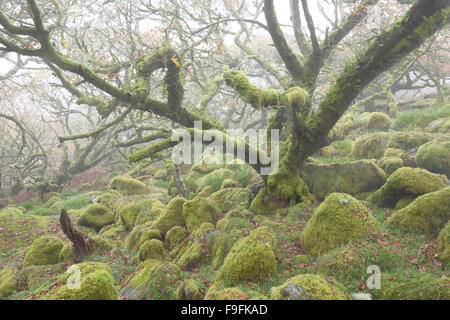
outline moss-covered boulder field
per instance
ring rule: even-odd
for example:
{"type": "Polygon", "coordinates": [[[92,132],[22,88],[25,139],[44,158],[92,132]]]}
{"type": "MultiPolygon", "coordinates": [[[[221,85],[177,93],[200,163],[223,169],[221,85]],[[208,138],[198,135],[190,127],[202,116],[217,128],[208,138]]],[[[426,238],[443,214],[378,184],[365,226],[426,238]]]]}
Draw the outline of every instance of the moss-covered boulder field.
{"type": "Polygon", "coordinates": [[[128,1],[27,0],[23,1],[0,1],[0,219],[0,300],[129,300],[450,300],[450,89],[448,85],[449,0],[367,0],[329,1],[283,0],[228,1],[128,1]]]}

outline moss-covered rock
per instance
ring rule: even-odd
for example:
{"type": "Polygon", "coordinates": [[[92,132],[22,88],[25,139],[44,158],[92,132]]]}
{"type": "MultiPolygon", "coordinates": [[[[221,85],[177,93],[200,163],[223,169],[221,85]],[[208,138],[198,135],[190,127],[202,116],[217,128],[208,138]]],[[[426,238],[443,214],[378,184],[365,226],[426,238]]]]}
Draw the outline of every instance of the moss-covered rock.
{"type": "Polygon", "coordinates": [[[389,148],[385,150],[384,157],[398,157],[402,159],[404,159],[406,155],[406,153],[404,150],[395,148],[389,148]]]}
{"type": "Polygon", "coordinates": [[[178,286],[176,293],[176,299],[179,300],[203,300],[203,295],[200,289],[198,284],[195,280],[189,279],[185,280],[183,283],[178,286]]]}
{"type": "Polygon", "coordinates": [[[183,206],[183,213],[186,226],[189,232],[191,232],[198,226],[205,222],[215,223],[218,217],[219,212],[218,211],[215,204],[210,200],[206,198],[200,197],[195,197],[194,199],[185,202],[183,206]]]}
{"type": "Polygon", "coordinates": [[[380,206],[394,207],[398,200],[407,197],[416,197],[427,193],[436,191],[443,188],[447,183],[448,181],[445,176],[434,174],[424,169],[406,167],[402,167],[396,171],[387,179],[386,183],[369,198],[370,201],[380,206]]]}
{"type": "Polygon", "coordinates": [[[211,188],[213,192],[219,190],[225,180],[233,178],[234,174],[231,170],[225,169],[220,169],[214,171],[203,177],[199,179],[196,183],[198,187],[196,191],[201,192],[204,188],[209,187],[211,188]]]}
{"type": "Polygon", "coordinates": [[[376,300],[450,300],[450,289],[449,280],[445,277],[440,277],[427,273],[416,273],[411,276],[407,276],[402,273],[391,274],[387,273],[381,273],[381,290],[373,290],[372,294],[373,294],[376,300]]]}
{"type": "Polygon", "coordinates": [[[218,191],[213,194],[208,198],[216,204],[220,212],[227,212],[233,210],[241,210],[249,208],[252,194],[251,190],[247,188],[226,188],[218,191]]]}
{"type": "Polygon", "coordinates": [[[427,142],[431,140],[431,136],[429,134],[421,133],[412,133],[400,132],[392,135],[388,143],[388,148],[394,148],[403,150],[407,151],[413,149],[415,149],[427,142]]]}
{"type": "Polygon", "coordinates": [[[157,220],[152,224],[152,228],[158,229],[160,231],[161,235],[165,236],[168,231],[175,226],[184,226],[185,222],[183,212],[183,206],[186,200],[186,199],[180,197],[176,197],[171,200],[166,207],[162,212],[157,220]]]}
{"type": "Polygon", "coordinates": [[[389,116],[383,113],[379,112],[374,112],[369,114],[366,118],[364,118],[362,123],[364,128],[367,129],[385,130],[389,130],[389,129],[391,125],[391,120],[389,116]]]}
{"type": "Polygon", "coordinates": [[[203,263],[205,263],[211,259],[207,254],[207,250],[206,239],[210,233],[214,230],[214,226],[210,223],[205,222],[195,229],[191,234],[188,239],[184,242],[182,247],[176,253],[175,263],[179,266],[183,268],[190,268],[199,267],[203,263]]]}
{"type": "Polygon", "coordinates": [[[134,225],[139,225],[151,220],[151,217],[146,206],[140,203],[130,203],[120,208],[119,215],[120,215],[120,219],[123,225],[130,231],[136,226],[134,225]]]}
{"type": "Polygon", "coordinates": [[[385,174],[373,161],[365,160],[348,163],[336,163],[324,164],[310,163],[305,165],[302,174],[302,178],[307,184],[310,191],[319,199],[323,199],[329,194],[335,192],[340,192],[355,195],[365,192],[374,191],[383,185],[385,181],[385,174]]]}
{"type": "Polygon", "coordinates": [[[212,285],[208,290],[203,300],[249,300],[249,294],[243,291],[237,287],[226,287],[222,281],[218,281],[212,285]]]}
{"type": "Polygon", "coordinates": [[[45,296],[44,299],[55,300],[117,300],[119,297],[116,289],[114,285],[114,280],[111,269],[106,265],[102,263],[85,263],[74,265],[80,269],[80,288],[69,288],[67,284],[71,274],[67,273],[60,277],[59,283],[65,283],[55,291],[56,292],[48,296],[45,296]]]}
{"type": "Polygon", "coordinates": [[[435,173],[445,174],[448,177],[450,177],[450,141],[443,142],[437,141],[431,141],[421,146],[418,150],[416,154],[415,160],[418,167],[423,168],[435,173]]]}
{"type": "Polygon", "coordinates": [[[152,259],[161,260],[165,255],[165,251],[163,245],[161,241],[156,239],[151,239],[153,240],[148,240],[146,241],[140,246],[139,251],[139,259],[140,261],[144,261],[148,259],[152,259]]]}
{"type": "Polygon", "coordinates": [[[411,196],[408,196],[404,197],[398,201],[397,202],[394,209],[397,210],[403,209],[415,200],[415,197],[411,196]]]}
{"type": "Polygon", "coordinates": [[[169,230],[166,235],[165,239],[168,244],[170,249],[172,249],[182,242],[183,240],[187,238],[188,234],[187,230],[184,228],[179,226],[175,226],[169,230]]]}
{"type": "Polygon", "coordinates": [[[199,180],[202,177],[212,172],[217,169],[217,165],[215,164],[208,164],[202,161],[201,163],[193,165],[187,177],[186,176],[186,181],[190,181],[195,182],[199,180]]]}
{"type": "Polygon", "coordinates": [[[319,256],[315,263],[315,271],[334,278],[343,284],[354,292],[359,289],[360,281],[368,279],[367,270],[370,265],[377,265],[383,272],[403,267],[405,255],[402,250],[392,246],[382,246],[377,243],[365,242],[340,246],[325,253],[319,256]]]}
{"type": "Polygon", "coordinates": [[[394,172],[400,168],[404,166],[404,161],[399,157],[383,157],[383,158],[378,161],[377,160],[377,165],[381,168],[383,169],[386,174],[387,178],[388,177],[394,172]]]}
{"type": "Polygon", "coordinates": [[[77,222],[79,225],[88,227],[93,228],[97,231],[110,224],[114,223],[114,217],[110,209],[102,204],[96,203],[88,206],[84,211],[80,217],[77,222]]]}
{"type": "Polygon", "coordinates": [[[316,210],[311,218],[307,223],[300,237],[300,241],[303,248],[314,254],[323,252],[342,244],[363,239],[371,232],[376,230],[377,226],[374,219],[365,206],[351,196],[343,193],[331,193],[316,210]]]}
{"type": "Polygon", "coordinates": [[[439,257],[444,263],[445,264],[450,264],[450,222],[448,222],[445,226],[440,232],[437,240],[439,257]]]}
{"type": "Polygon", "coordinates": [[[147,186],[142,182],[133,178],[125,176],[117,176],[110,181],[110,188],[113,190],[118,190],[121,194],[126,195],[140,195],[149,193],[147,186]]]}
{"type": "Polygon", "coordinates": [[[125,247],[131,250],[138,249],[145,241],[154,239],[161,240],[162,238],[161,234],[158,229],[153,229],[146,225],[139,225],[134,227],[127,237],[125,241],[125,247]]]}
{"type": "Polygon", "coordinates": [[[343,286],[337,282],[333,283],[328,282],[325,278],[320,275],[310,274],[304,274],[289,279],[278,287],[272,289],[271,296],[271,300],[346,300],[350,298],[347,295],[343,286]]]}
{"type": "Polygon", "coordinates": [[[154,177],[156,179],[162,179],[166,178],[168,173],[167,174],[167,170],[163,169],[160,169],[155,172],[154,177]]]}
{"type": "Polygon", "coordinates": [[[384,154],[386,147],[387,149],[389,138],[390,140],[390,135],[386,133],[377,133],[373,134],[365,135],[359,137],[355,141],[353,145],[352,153],[353,157],[357,158],[368,159],[373,159],[373,158],[377,159],[381,158],[384,154]]]}
{"type": "Polygon", "coordinates": [[[222,266],[217,273],[217,279],[222,280],[228,283],[235,283],[241,281],[249,281],[263,279],[275,275],[276,271],[276,261],[274,252],[277,242],[273,231],[266,227],[261,227],[251,232],[249,236],[241,239],[234,245],[228,254],[222,266]]]}
{"type": "Polygon", "coordinates": [[[235,188],[239,187],[239,183],[236,181],[232,179],[225,179],[222,184],[221,187],[221,189],[230,188],[235,188]]]}
{"type": "Polygon", "coordinates": [[[5,299],[9,296],[17,289],[18,285],[17,279],[18,273],[19,273],[17,269],[9,266],[7,266],[0,270],[0,300],[4,300],[5,299]]]}
{"type": "Polygon", "coordinates": [[[140,270],[126,281],[125,286],[119,291],[121,296],[125,299],[130,300],[172,300],[176,299],[176,284],[180,278],[181,270],[175,265],[169,262],[164,262],[149,259],[142,263],[139,268],[140,270]]]}
{"type": "Polygon", "coordinates": [[[50,265],[58,263],[60,258],[60,253],[64,245],[63,241],[59,238],[47,236],[43,236],[33,241],[33,243],[25,258],[24,262],[24,266],[37,265],[50,265]]]}
{"type": "Polygon", "coordinates": [[[438,191],[425,194],[419,197],[406,207],[400,210],[394,212],[392,216],[388,219],[388,223],[397,226],[402,229],[430,233],[438,233],[442,227],[443,228],[450,218],[450,187],[448,187],[438,191]]]}
{"type": "Polygon", "coordinates": [[[102,204],[106,206],[111,209],[113,208],[115,202],[122,196],[120,192],[116,190],[112,190],[102,194],[96,200],[97,203],[102,204]]]}

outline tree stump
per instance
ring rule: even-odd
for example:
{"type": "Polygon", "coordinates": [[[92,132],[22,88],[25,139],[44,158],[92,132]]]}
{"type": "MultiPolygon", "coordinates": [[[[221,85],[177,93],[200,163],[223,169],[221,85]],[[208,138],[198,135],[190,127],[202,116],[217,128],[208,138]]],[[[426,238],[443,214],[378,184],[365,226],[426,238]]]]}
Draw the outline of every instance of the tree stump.
{"type": "Polygon", "coordinates": [[[86,240],[84,235],[78,231],[73,227],[67,211],[63,209],[61,213],[60,219],[60,223],[62,227],[63,232],[69,239],[73,243],[74,249],[74,263],[78,263],[82,262],[85,257],[89,255],[92,251],[86,240]]]}

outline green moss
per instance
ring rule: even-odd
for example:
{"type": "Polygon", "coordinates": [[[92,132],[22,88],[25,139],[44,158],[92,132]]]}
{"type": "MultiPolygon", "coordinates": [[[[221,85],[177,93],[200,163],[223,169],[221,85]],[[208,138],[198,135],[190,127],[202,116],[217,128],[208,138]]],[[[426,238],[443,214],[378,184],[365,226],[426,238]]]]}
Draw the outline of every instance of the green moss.
{"type": "MultiPolygon", "coordinates": [[[[44,297],[44,299],[55,300],[117,300],[119,297],[116,289],[114,285],[114,279],[111,270],[107,265],[100,263],[85,263],[76,265],[80,270],[81,281],[79,289],[71,289],[65,284],[57,289],[55,293],[44,297]]],[[[64,274],[59,280],[60,283],[66,283],[70,274],[64,274]]]]}
{"type": "Polygon", "coordinates": [[[48,200],[44,205],[44,207],[49,208],[50,208],[56,203],[61,200],[59,197],[60,196],[54,196],[48,200]]]}
{"type": "Polygon", "coordinates": [[[0,212],[0,254],[3,254],[11,250],[19,248],[24,248],[31,244],[33,240],[34,240],[43,234],[50,231],[52,224],[54,224],[55,220],[48,217],[31,215],[22,213],[22,211],[14,207],[10,207],[0,212]]]}
{"type": "Polygon", "coordinates": [[[264,279],[276,274],[276,263],[274,250],[276,243],[276,239],[274,233],[266,227],[261,227],[251,232],[249,236],[238,240],[226,257],[224,262],[217,274],[217,279],[222,280],[228,283],[235,283],[241,281],[250,281],[264,279]]]}
{"type": "Polygon", "coordinates": [[[184,226],[185,222],[183,212],[183,206],[186,200],[186,199],[180,197],[176,197],[170,201],[166,207],[162,212],[159,218],[152,224],[152,228],[158,229],[163,236],[174,226],[184,226]]]}
{"type": "Polygon", "coordinates": [[[9,266],[7,266],[0,270],[0,300],[4,300],[5,299],[9,296],[17,289],[18,285],[17,280],[18,270],[9,266]]]}
{"type": "Polygon", "coordinates": [[[146,225],[138,225],[133,228],[132,232],[130,232],[125,241],[125,247],[132,250],[139,248],[145,241],[155,239],[161,240],[162,238],[161,234],[158,230],[150,228],[146,225]]]}
{"type": "Polygon", "coordinates": [[[180,278],[181,270],[173,264],[169,262],[163,262],[155,260],[147,260],[140,265],[140,270],[134,275],[127,280],[125,286],[120,291],[121,296],[129,300],[171,300],[176,298],[176,284],[180,278]]]}
{"type": "Polygon", "coordinates": [[[167,174],[167,170],[163,169],[159,169],[154,175],[154,178],[157,179],[162,179],[166,178],[168,173],[167,174]]]}
{"type": "Polygon", "coordinates": [[[185,280],[183,283],[178,286],[176,293],[176,299],[179,300],[203,300],[203,295],[200,289],[198,284],[195,280],[189,279],[185,280]]]}
{"type": "Polygon", "coordinates": [[[213,164],[207,164],[204,162],[199,163],[201,164],[197,164],[193,165],[187,177],[186,176],[186,181],[190,181],[194,182],[198,180],[202,177],[212,172],[217,169],[217,165],[213,164]]]}
{"type": "Polygon", "coordinates": [[[388,143],[388,148],[393,148],[400,149],[405,151],[417,148],[427,142],[431,140],[430,134],[418,133],[408,133],[400,132],[392,135],[388,143]]]}
{"type": "Polygon", "coordinates": [[[33,241],[33,243],[25,258],[24,262],[24,266],[35,265],[49,265],[58,263],[61,250],[65,246],[61,239],[54,237],[47,236],[43,236],[33,241]]]}
{"type": "Polygon", "coordinates": [[[197,181],[198,187],[197,191],[201,192],[204,188],[209,187],[210,187],[211,191],[214,192],[220,189],[220,188],[225,180],[228,179],[232,178],[234,174],[231,170],[225,169],[220,169],[212,172],[197,181]]]}
{"type": "Polygon", "coordinates": [[[404,150],[400,149],[393,148],[389,148],[385,150],[384,157],[398,157],[402,159],[404,159],[406,155],[406,153],[404,150]]]}
{"type": "Polygon", "coordinates": [[[218,211],[215,204],[210,200],[206,198],[200,197],[196,197],[192,200],[186,201],[183,206],[183,212],[185,223],[189,232],[191,232],[198,226],[205,222],[215,223],[218,217],[218,211]]]}
{"type": "Polygon", "coordinates": [[[150,192],[149,191],[145,184],[138,180],[134,179],[130,177],[123,176],[119,176],[114,178],[110,181],[110,188],[113,190],[118,190],[121,194],[126,195],[136,195],[147,194],[150,192]]]}
{"type": "Polygon", "coordinates": [[[121,221],[126,228],[130,231],[136,226],[134,225],[139,225],[151,220],[151,218],[146,207],[142,204],[138,203],[131,203],[122,207],[121,207],[119,212],[121,221]]]}
{"type": "Polygon", "coordinates": [[[156,239],[151,239],[153,240],[148,240],[146,241],[140,246],[139,251],[139,259],[140,261],[144,261],[148,259],[153,259],[160,260],[164,257],[165,253],[165,251],[163,245],[161,241],[156,239]]]}
{"type": "Polygon", "coordinates": [[[374,134],[364,135],[355,140],[353,147],[352,154],[354,158],[373,159],[373,158],[377,159],[381,158],[384,154],[390,137],[390,135],[386,133],[376,133],[374,134]]]}
{"type": "Polygon", "coordinates": [[[382,186],[385,181],[385,174],[373,161],[365,160],[346,163],[329,163],[331,164],[314,163],[306,164],[303,169],[302,176],[303,180],[307,183],[309,189],[318,199],[323,199],[329,194],[335,192],[340,192],[350,194],[354,196],[365,192],[373,191],[382,186]]]}
{"type": "Polygon", "coordinates": [[[445,225],[445,226],[440,232],[437,241],[438,247],[439,257],[444,263],[448,265],[450,261],[450,222],[445,225]]]}
{"type": "Polygon", "coordinates": [[[388,115],[385,114],[380,112],[374,112],[372,113],[371,113],[364,119],[362,123],[365,129],[387,130],[389,130],[389,129],[391,125],[391,120],[388,115]]]}
{"type": "Polygon", "coordinates": [[[228,179],[224,180],[221,186],[221,189],[230,188],[235,188],[239,187],[239,183],[236,181],[232,179],[228,179]]]}
{"type": "Polygon", "coordinates": [[[175,226],[172,228],[167,232],[165,240],[169,244],[169,248],[172,249],[182,242],[188,235],[188,234],[185,228],[179,226],[175,226]]]}
{"type": "Polygon", "coordinates": [[[112,209],[114,204],[118,199],[118,198],[122,197],[122,196],[119,191],[116,190],[112,190],[112,191],[107,192],[99,196],[96,200],[97,203],[102,204],[108,207],[108,208],[112,209]]]}
{"type": "Polygon", "coordinates": [[[448,281],[445,277],[440,278],[434,275],[427,273],[416,273],[411,276],[406,276],[402,273],[394,274],[382,273],[381,277],[381,289],[372,292],[376,300],[450,300],[450,289],[448,281]]]}
{"type": "Polygon", "coordinates": [[[388,177],[394,172],[405,165],[402,159],[398,157],[384,157],[378,161],[377,162],[378,166],[379,166],[383,169],[386,174],[387,178],[388,177]]]}
{"type": "Polygon", "coordinates": [[[114,218],[112,212],[105,205],[96,203],[88,206],[84,211],[76,223],[80,225],[93,228],[98,231],[104,227],[110,224],[114,223],[114,218]]]}
{"type": "Polygon", "coordinates": [[[424,169],[406,167],[402,167],[396,171],[387,179],[386,183],[369,198],[370,201],[380,206],[385,206],[394,207],[397,201],[408,196],[412,197],[416,197],[423,194],[436,191],[443,188],[447,184],[447,180],[445,176],[434,174],[424,169]]]}
{"type": "Polygon", "coordinates": [[[208,290],[205,296],[204,300],[246,300],[249,298],[249,294],[243,291],[237,287],[228,288],[224,288],[223,282],[219,281],[211,286],[208,290]]]}
{"type": "Polygon", "coordinates": [[[195,229],[191,234],[188,239],[184,242],[177,255],[175,260],[177,265],[184,268],[192,268],[200,266],[200,264],[207,262],[210,258],[206,253],[207,251],[205,238],[214,230],[214,226],[210,223],[205,222],[195,229]]]}
{"type": "Polygon", "coordinates": [[[232,210],[239,210],[248,209],[250,205],[250,201],[252,193],[250,189],[246,188],[226,188],[218,191],[212,194],[209,198],[217,207],[220,212],[228,212],[232,210]]]}
{"type": "Polygon", "coordinates": [[[437,141],[432,141],[422,145],[418,150],[415,159],[417,166],[428,170],[431,172],[444,174],[450,177],[450,141],[443,142],[437,141]]]}
{"type": "Polygon", "coordinates": [[[397,202],[395,206],[395,210],[399,210],[404,208],[414,201],[415,199],[416,198],[411,196],[407,196],[397,201],[397,202]]]}
{"type": "Polygon", "coordinates": [[[389,246],[384,246],[374,243],[363,242],[356,244],[340,246],[318,257],[315,263],[315,269],[317,272],[331,276],[351,289],[355,292],[359,289],[360,283],[366,281],[368,277],[366,272],[369,265],[376,265],[384,272],[402,267],[404,262],[402,260],[405,256],[401,249],[397,249],[389,246]]]}
{"type": "Polygon", "coordinates": [[[345,292],[343,286],[338,283],[329,283],[325,278],[320,275],[310,274],[304,274],[289,279],[281,285],[273,289],[271,293],[271,299],[274,300],[338,300],[345,300],[349,299],[348,295],[345,292]]]}
{"type": "Polygon", "coordinates": [[[404,208],[395,212],[388,220],[388,223],[399,227],[402,229],[430,233],[437,233],[447,223],[450,218],[450,187],[447,187],[438,191],[425,194],[417,198],[410,204],[404,208]]]}
{"type": "Polygon", "coordinates": [[[311,253],[321,253],[342,244],[352,241],[360,240],[366,237],[369,233],[374,231],[377,227],[374,219],[367,209],[360,202],[349,195],[341,193],[331,193],[318,208],[306,225],[300,237],[301,246],[311,253]]]}

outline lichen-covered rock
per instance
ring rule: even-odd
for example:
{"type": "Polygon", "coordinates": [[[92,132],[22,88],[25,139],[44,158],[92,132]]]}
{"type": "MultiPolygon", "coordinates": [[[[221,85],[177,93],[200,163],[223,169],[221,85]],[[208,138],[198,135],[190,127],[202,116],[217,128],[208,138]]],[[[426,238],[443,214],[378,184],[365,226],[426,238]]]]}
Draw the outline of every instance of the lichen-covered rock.
{"type": "Polygon", "coordinates": [[[362,123],[364,128],[367,129],[388,130],[390,130],[389,129],[391,125],[391,120],[388,115],[385,114],[380,112],[375,112],[371,113],[364,119],[362,123]]]}
{"type": "Polygon", "coordinates": [[[114,178],[110,182],[110,188],[113,190],[118,190],[121,194],[126,195],[140,195],[149,193],[147,186],[142,182],[133,178],[125,176],[119,176],[114,178]]]}
{"type": "Polygon", "coordinates": [[[310,163],[305,165],[302,174],[302,178],[306,183],[310,191],[319,199],[323,199],[329,194],[335,192],[340,192],[350,194],[355,196],[362,193],[376,190],[384,184],[385,180],[385,174],[373,161],[365,160],[348,163],[336,163],[324,164],[310,163]]]}
{"type": "Polygon", "coordinates": [[[438,247],[439,257],[444,263],[445,264],[450,264],[450,222],[448,222],[445,226],[440,232],[437,241],[438,247]]]}
{"type": "Polygon", "coordinates": [[[388,148],[394,148],[404,150],[406,151],[417,148],[427,142],[431,140],[431,136],[429,134],[421,133],[412,133],[400,132],[392,135],[388,143],[388,148]]]}
{"type": "Polygon", "coordinates": [[[418,273],[408,276],[402,273],[391,274],[387,273],[381,273],[381,279],[382,289],[378,290],[373,290],[372,293],[376,300],[450,300],[450,289],[449,280],[445,277],[440,277],[427,273],[418,273]]]}
{"type": "Polygon", "coordinates": [[[364,238],[371,232],[376,230],[377,226],[374,219],[365,206],[351,196],[343,193],[331,193],[316,210],[311,218],[307,223],[300,237],[300,241],[303,248],[314,254],[323,252],[342,244],[352,241],[360,240],[364,238]]]}
{"type": "Polygon", "coordinates": [[[210,200],[206,198],[200,197],[195,197],[194,199],[185,202],[183,206],[183,213],[186,226],[189,232],[191,232],[198,226],[205,222],[215,223],[218,217],[219,212],[218,211],[215,204],[210,200]]]}
{"type": "Polygon", "coordinates": [[[2,300],[6,298],[10,295],[17,289],[18,285],[17,281],[18,271],[17,269],[9,266],[7,266],[0,270],[0,300],[2,300]]]}
{"type": "Polygon", "coordinates": [[[170,229],[175,226],[184,226],[185,222],[183,212],[183,206],[186,200],[186,199],[180,197],[176,197],[171,200],[166,207],[161,213],[159,218],[152,224],[152,228],[158,229],[160,231],[161,235],[165,236],[170,229]]]}
{"type": "Polygon", "coordinates": [[[59,238],[47,236],[43,236],[33,241],[33,243],[25,258],[24,262],[24,266],[37,265],[50,265],[58,263],[60,258],[60,253],[64,245],[63,241],[59,238]]]}
{"type": "Polygon", "coordinates": [[[383,169],[386,174],[387,178],[388,177],[394,172],[400,168],[404,166],[404,161],[399,157],[394,157],[384,157],[378,161],[377,160],[377,165],[381,168],[383,169]]]}
{"type": "Polygon", "coordinates": [[[175,265],[169,262],[164,262],[149,259],[142,263],[139,268],[140,268],[136,275],[131,276],[126,282],[125,286],[119,291],[121,296],[125,299],[130,300],[172,300],[176,299],[176,284],[180,278],[181,270],[175,265]]]}
{"type": "Polygon", "coordinates": [[[416,197],[427,193],[436,191],[443,188],[447,183],[448,181],[445,176],[434,174],[424,169],[406,167],[402,167],[396,171],[387,179],[386,183],[369,198],[370,201],[380,206],[394,207],[398,200],[407,197],[416,197]]]}
{"type": "Polygon", "coordinates": [[[397,226],[402,229],[430,233],[437,233],[447,223],[450,218],[450,187],[448,187],[438,191],[425,194],[419,197],[406,207],[400,210],[394,212],[392,216],[388,219],[388,223],[397,226]]]}
{"type": "Polygon", "coordinates": [[[162,260],[165,255],[165,251],[163,245],[161,241],[156,239],[151,239],[153,240],[148,240],[143,243],[139,248],[139,259],[141,262],[147,260],[147,259],[151,259],[162,260]]]}
{"type": "Polygon", "coordinates": [[[94,263],[91,262],[74,265],[80,269],[80,288],[69,288],[67,284],[70,280],[69,277],[75,274],[67,273],[60,277],[59,282],[64,284],[57,289],[55,293],[45,296],[44,299],[55,300],[117,300],[119,297],[116,289],[114,285],[114,280],[111,269],[106,265],[102,263],[94,263]]]}
{"type": "Polygon", "coordinates": [[[114,217],[112,213],[109,208],[102,204],[96,203],[88,206],[84,211],[76,223],[80,225],[93,228],[97,231],[110,224],[114,223],[114,217]]]}
{"type": "Polygon", "coordinates": [[[384,154],[386,148],[387,148],[390,137],[389,133],[376,133],[374,134],[364,135],[355,140],[353,147],[352,153],[353,157],[364,159],[377,159],[381,158],[384,154]]]}
{"type": "Polygon", "coordinates": [[[165,240],[169,244],[169,248],[172,249],[182,242],[183,240],[187,238],[188,234],[187,230],[184,228],[179,226],[175,226],[172,228],[167,232],[165,240]]]}
{"type": "Polygon", "coordinates": [[[278,287],[272,289],[271,296],[271,300],[348,300],[349,298],[345,291],[344,287],[340,284],[336,282],[332,284],[328,282],[325,278],[320,275],[310,274],[304,274],[289,279],[278,287]]]}
{"type": "Polygon", "coordinates": [[[431,141],[421,146],[418,150],[416,154],[415,160],[418,167],[423,168],[435,173],[445,174],[448,177],[450,177],[450,141],[443,142],[437,141],[431,141]]]}
{"type": "Polygon", "coordinates": [[[249,236],[238,240],[226,257],[224,262],[217,274],[217,279],[222,280],[228,283],[235,283],[241,281],[248,281],[264,279],[274,275],[276,272],[276,261],[274,252],[277,242],[273,231],[266,227],[261,227],[251,232],[249,236]]]}
{"type": "Polygon", "coordinates": [[[190,279],[184,280],[183,283],[178,286],[176,293],[176,299],[179,300],[201,300],[203,299],[203,295],[200,289],[198,284],[195,280],[190,279]]]}

